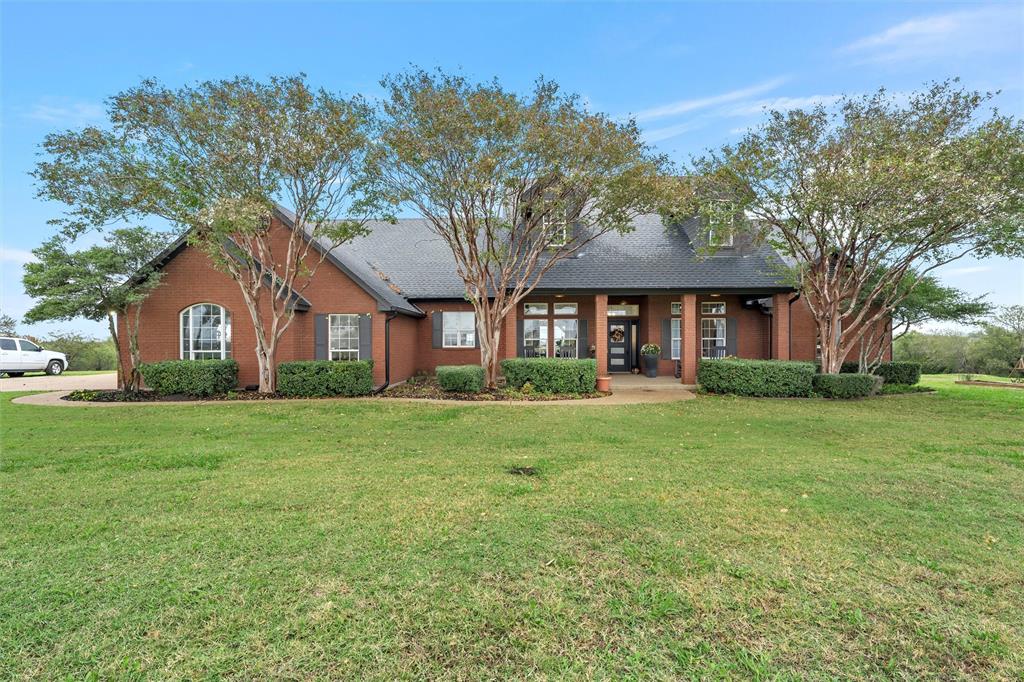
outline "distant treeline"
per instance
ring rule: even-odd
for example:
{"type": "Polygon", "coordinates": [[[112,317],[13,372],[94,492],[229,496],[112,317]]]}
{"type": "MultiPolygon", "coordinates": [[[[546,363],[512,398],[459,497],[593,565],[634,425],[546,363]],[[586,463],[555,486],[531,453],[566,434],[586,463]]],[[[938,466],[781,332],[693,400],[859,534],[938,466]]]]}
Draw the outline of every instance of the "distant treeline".
{"type": "Polygon", "coordinates": [[[988,323],[976,331],[967,333],[955,332],[926,333],[911,331],[894,342],[894,358],[898,360],[918,362],[922,364],[922,373],[974,373],[1007,376],[1021,355],[1021,342],[1017,334],[1009,329],[988,323]]]}
{"type": "Polygon", "coordinates": [[[114,344],[110,338],[104,339],[98,339],[74,333],[52,335],[48,338],[36,339],[41,346],[45,349],[64,353],[68,359],[68,370],[76,371],[117,370],[117,358],[114,344]]]}

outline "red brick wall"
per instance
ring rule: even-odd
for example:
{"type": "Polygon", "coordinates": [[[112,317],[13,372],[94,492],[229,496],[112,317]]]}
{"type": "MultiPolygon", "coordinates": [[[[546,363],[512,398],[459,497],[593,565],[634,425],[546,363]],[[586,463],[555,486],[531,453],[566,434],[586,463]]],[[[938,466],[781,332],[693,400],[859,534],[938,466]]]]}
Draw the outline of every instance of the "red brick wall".
{"type": "MultiPolygon", "coordinates": [[[[451,301],[449,302],[422,302],[419,306],[428,316],[417,321],[417,332],[415,338],[417,361],[417,371],[432,372],[440,365],[481,364],[481,354],[479,348],[432,348],[433,316],[448,311],[458,311],[473,312],[473,305],[464,301],[451,301]]],[[[504,332],[499,347],[499,356],[504,358],[509,340],[504,332]]],[[[513,341],[513,357],[514,355],[514,338],[513,341]]]]}

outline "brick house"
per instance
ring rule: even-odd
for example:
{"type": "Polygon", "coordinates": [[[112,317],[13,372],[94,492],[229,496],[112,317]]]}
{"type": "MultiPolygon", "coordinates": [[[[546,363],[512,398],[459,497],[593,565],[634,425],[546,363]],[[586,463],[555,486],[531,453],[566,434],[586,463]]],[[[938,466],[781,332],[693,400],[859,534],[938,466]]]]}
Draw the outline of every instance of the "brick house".
{"type": "MultiPolygon", "coordinates": [[[[700,357],[815,360],[816,332],[809,310],[780,274],[781,259],[771,249],[741,241],[722,245],[713,256],[699,258],[698,248],[710,237],[696,219],[666,228],[658,215],[639,217],[628,234],[607,234],[589,243],[577,254],[555,265],[505,324],[500,351],[502,357],[594,357],[601,375],[628,372],[640,366],[639,348],[648,341],[662,346],[658,375],[680,375],[682,383],[694,384],[700,357]]],[[[396,383],[440,365],[480,363],[473,315],[448,247],[421,219],[371,224],[370,233],[331,251],[307,287],[291,298],[296,317],[279,343],[277,362],[314,359],[373,359],[375,384],[396,383]]],[[[237,284],[212,266],[205,255],[180,239],[157,259],[164,278],[142,307],[139,340],[142,361],[233,357],[238,361],[241,386],[258,383],[253,326],[237,284]]],[[[273,216],[273,230],[293,230],[293,214],[280,207],[273,216]]]]}

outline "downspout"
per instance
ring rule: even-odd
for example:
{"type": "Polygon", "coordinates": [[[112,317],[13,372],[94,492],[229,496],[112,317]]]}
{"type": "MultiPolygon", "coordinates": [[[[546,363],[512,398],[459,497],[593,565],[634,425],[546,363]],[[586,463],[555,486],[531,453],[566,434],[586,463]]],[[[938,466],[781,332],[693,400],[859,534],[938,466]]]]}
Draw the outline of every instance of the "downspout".
{"type": "Polygon", "coordinates": [[[398,316],[398,313],[392,309],[387,312],[385,319],[385,358],[384,362],[385,378],[383,384],[374,391],[375,395],[381,393],[388,388],[390,381],[390,322],[398,316]]]}
{"type": "Polygon", "coordinates": [[[792,304],[798,300],[802,294],[798,291],[793,297],[788,300],[788,319],[787,321],[789,326],[788,335],[788,352],[787,357],[792,361],[792,304]]]}

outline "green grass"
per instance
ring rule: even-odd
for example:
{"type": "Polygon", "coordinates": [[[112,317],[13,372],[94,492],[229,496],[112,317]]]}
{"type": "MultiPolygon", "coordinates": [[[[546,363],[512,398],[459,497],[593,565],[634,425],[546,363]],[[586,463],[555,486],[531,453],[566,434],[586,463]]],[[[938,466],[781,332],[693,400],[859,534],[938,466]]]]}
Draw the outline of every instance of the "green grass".
{"type": "Polygon", "coordinates": [[[70,408],[19,406],[0,398],[0,678],[134,679],[495,678],[1019,679],[1024,664],[1024,392],[941,385],[937,393],[848,402],[705,397],[680,403],[617,407],[443,406],[378,401],[261,403],[70,408]],[[511,466],[536,466],[538,476],[511,476],[511,466]]]}
{"type": "MultiPolygon", "coordinates": [[[[933,387],[954,385],[956,381],[961,381],[967,373],[962,374],[930,374],[922,375],[922,382],[933,387]]],[[[1009,378],[1000,376],[981,374],[969,374],[972,381],[982,381],[1004,383],[1009,383],[1009,378]]]]}

